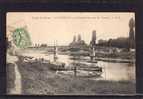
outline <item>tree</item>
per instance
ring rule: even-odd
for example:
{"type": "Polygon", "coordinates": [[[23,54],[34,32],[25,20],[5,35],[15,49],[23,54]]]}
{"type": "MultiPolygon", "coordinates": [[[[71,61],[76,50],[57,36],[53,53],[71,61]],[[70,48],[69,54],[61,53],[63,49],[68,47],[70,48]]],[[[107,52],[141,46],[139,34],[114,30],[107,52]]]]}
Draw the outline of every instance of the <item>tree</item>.
{"type": "Polygon", "coordinates": [[[41,44],[40,47],[47,47],[47,44],[41,44]]]}
{"type": "Polygon", "coordinates": [[[120,38],[106,40],[99,40],[98,43],[99,46],[108,46],[113,47],[124,48],[128,48],[127,44],[128,46],[128,38],[122,37],[118,37],[120,38]]]}
{"type": "Polygon", "coordinates": [[[134,34],[135,34],[134,28],[135,26],[135,22],[133,18],[132,17],[129,21],[129,29],[130,27],[129,34],[129,48],[134,48],[135,46],[135,38],[134,34]]]}

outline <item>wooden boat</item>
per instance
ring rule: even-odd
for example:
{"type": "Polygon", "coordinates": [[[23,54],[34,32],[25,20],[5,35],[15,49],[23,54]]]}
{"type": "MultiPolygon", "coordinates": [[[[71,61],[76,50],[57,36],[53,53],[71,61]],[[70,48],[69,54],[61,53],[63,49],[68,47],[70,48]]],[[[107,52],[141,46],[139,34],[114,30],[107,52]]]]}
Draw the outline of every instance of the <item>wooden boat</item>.
{"type": "Polygon", "coordinates": [[[89,60],[86,62],[93,63],[97,63],[98,61],[94,59],[95,60],[89,60]]]}
{"type": "Polygon", "coordinates": [[[78,63],[73,63],[74,66],[75,64],[78,70],[92,71],[98,71],[102,72],[102,67],[97,66],[97,64],[92,64],[78,63]]]}
{"type": "Polygon", "coordinates": [[[50,62],[48,65],[48,67],[52,70],[56,70],[54,71],[60,70],[58,71],[65,70],[65,63],[61,62],[50,62]]]}
{"type": "MultiPolygon", "coordinates": [[[[91,71],[81,70],[77,70],[76,73],[76,76],[79,77],[89,77],[87,78],[94,77],[100,77],[102,73],[103,72],[91,71]]],[[[75,75],[75,72],[72,70],[68,70],[66,71],[57,71],[56,74],[64,75],[68,75],[73,76],[75,75]]]]}

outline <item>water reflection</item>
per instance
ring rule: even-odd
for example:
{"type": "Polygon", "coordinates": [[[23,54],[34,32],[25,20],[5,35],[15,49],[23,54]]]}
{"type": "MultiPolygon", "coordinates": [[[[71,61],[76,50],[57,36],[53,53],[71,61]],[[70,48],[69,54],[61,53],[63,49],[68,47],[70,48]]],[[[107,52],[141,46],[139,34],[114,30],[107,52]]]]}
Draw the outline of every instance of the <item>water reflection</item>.
{"type": "Polygon", "coordinates": [[[130,65],[127,63],[112,63],[100,61],[97,63],[104,68],[104,73],[101,75],[105,78],[103,79],[110,80],[117,80],[115,81],[120,80],[134,80],[135,78],[135,65],[134,67],[132,63],[132,66],[130,63],[130,65]]]}

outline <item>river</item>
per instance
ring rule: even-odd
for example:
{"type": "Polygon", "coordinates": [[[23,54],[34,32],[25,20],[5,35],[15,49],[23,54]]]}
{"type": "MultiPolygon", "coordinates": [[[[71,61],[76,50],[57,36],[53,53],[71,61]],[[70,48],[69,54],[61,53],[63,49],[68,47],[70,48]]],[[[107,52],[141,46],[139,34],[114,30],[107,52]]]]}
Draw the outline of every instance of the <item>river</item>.
{"type": "MultiPolygon", "coordinates": [[[[99,61],[96,63],[90,63],[83,60],[89,60],[89,57],[80,57],[80,60],[79,58],[78,62],[86,64],[94,64],[92,65],[96,64],[101,67],[103,68],[103,72],[101,76],[102,77],[98,79],[101,80],[99,79],[109,80],[115,81],[126,80],[130,80],[135,81],[135,64],[127,63],[117,63],[111,62],[99,61]]],[[[35,52],[33,53],[29,52],[31,53],[25,53],[26,56],[31,56],[37,58],[43,58],[47,60],[51,60],[52,62],[53,58],[53,55],[49,54],[51,55],[47,54],[35,52]]],[[[58,55],[58,60],[56,61],[64,62],[66,65],[67,66],[72,62],[75,60],[71,59],[71,56],[67,55],[58,55]]]]}

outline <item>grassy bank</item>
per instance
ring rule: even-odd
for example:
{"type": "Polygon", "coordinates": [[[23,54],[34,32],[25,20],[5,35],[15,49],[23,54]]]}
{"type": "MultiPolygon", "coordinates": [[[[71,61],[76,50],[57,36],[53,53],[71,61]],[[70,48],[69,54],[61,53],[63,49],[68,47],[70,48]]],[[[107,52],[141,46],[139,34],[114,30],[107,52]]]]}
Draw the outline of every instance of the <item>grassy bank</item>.
{"type": "Polygon", "coordinates": [[[100,80],[100,81],[88,79],[89,78],[85,78],[70,76],[60,76],[56,74],[56,72],[49,69],[47,64],[38,63],[23,63],[23,62],[19,60],[17,63],[20,72],[22,77],[22,94],[27,95],[32,95],[30,94],[37,95],[35,94],[56,95],[86,95],[105,94],[128,94],[135,93],[135,83],[131,81],[110,81],[100,80]]]}

